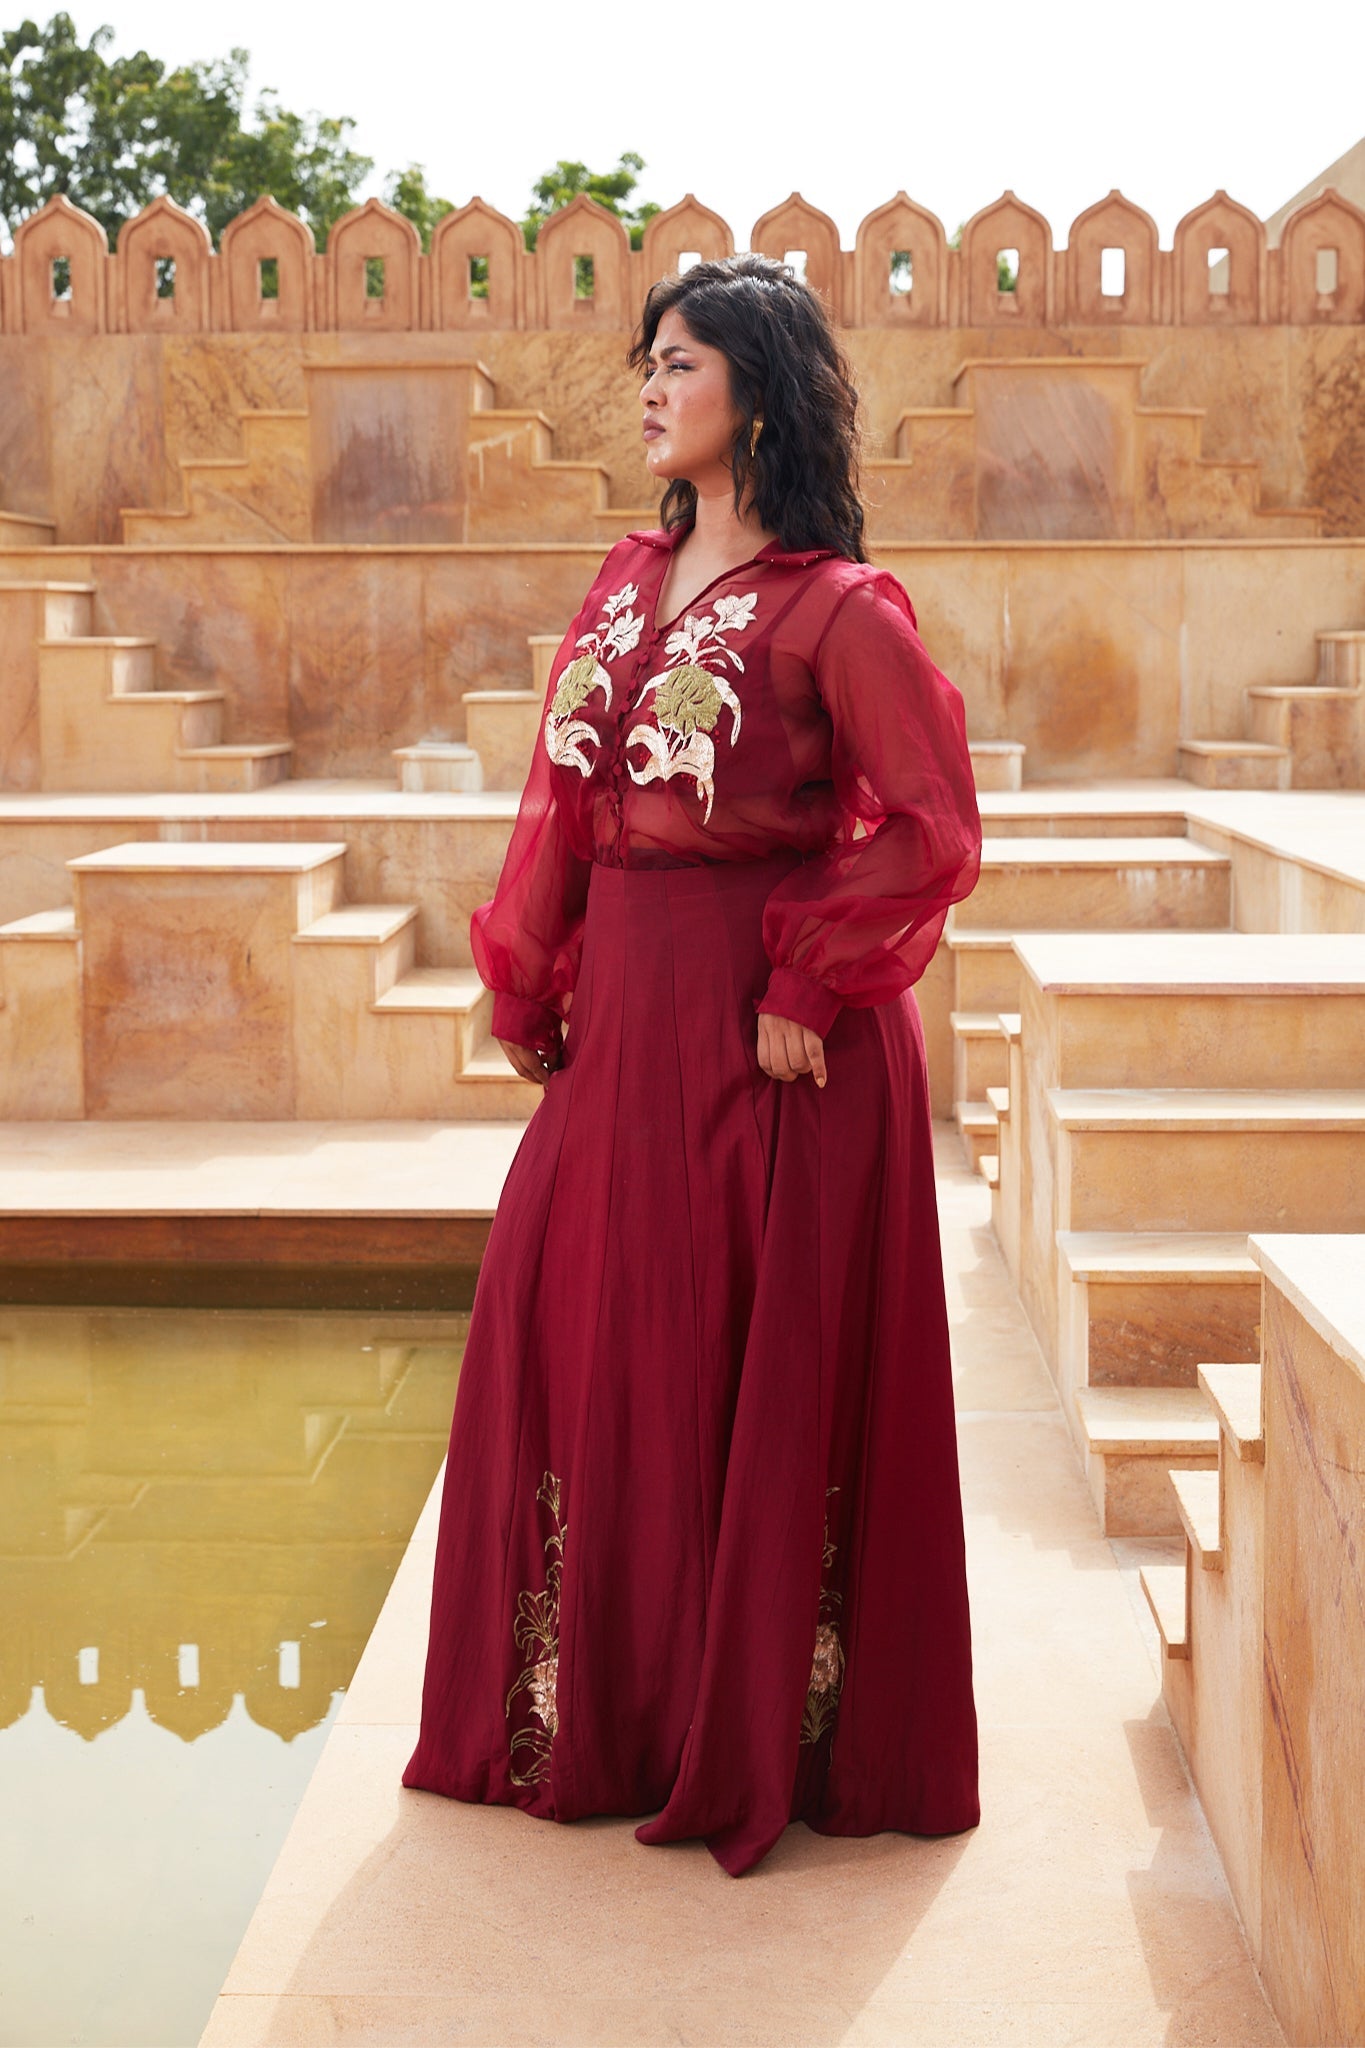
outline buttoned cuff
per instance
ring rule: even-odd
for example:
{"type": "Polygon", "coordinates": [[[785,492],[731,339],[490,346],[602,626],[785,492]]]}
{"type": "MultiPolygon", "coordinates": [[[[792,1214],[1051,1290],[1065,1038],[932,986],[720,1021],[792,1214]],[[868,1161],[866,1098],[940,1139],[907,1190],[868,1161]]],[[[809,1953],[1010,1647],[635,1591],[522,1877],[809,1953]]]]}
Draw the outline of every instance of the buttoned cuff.
{"type": "Polygon", "coordinates": [[[790,967],[775,967],[771,973],[765,995],[755,1003],[756,1013],[787,1017],[811,1030],[823,1039],[827,1037],[843,1006],[842,999],[825,984],[797,969],[790,967]]]}
{"type": "Polygon", "coordinates": [[[500,991],[494,995],[491,1030],[494,1037],[551,1055],[561,1046],[561,1019],[557,1013],[541,1002],[500,991]]]}

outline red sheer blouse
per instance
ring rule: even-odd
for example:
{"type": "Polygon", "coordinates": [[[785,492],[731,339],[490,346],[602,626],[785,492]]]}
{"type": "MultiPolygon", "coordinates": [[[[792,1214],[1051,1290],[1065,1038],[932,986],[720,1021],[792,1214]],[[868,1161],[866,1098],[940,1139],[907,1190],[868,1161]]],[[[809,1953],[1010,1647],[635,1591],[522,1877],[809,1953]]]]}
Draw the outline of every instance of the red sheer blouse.
{"type": "Polygon", "coordinates": [[[591,864],[644,868],[760,858],[790,846],[806,856],[767,896],[761,933],[773,970],[757,1010],[789,1017],[826,1036],[841,1008],[887,1002],[917,980],[934,952],[950,905],[970,893],[978,874],[981,834],[961,696],[927,656],[906,591],[890,573],[820,550],[784,551],[774,542],[711,583],[677,619],[659,621],[656,601],[681,530],[630,534],[610,551],[552,663],[538,740],[496,892],[471,915],[471,948],[481,980],[494,991],[493,1035],[558,1057],[566,998],[576,985],[591,864]]]}

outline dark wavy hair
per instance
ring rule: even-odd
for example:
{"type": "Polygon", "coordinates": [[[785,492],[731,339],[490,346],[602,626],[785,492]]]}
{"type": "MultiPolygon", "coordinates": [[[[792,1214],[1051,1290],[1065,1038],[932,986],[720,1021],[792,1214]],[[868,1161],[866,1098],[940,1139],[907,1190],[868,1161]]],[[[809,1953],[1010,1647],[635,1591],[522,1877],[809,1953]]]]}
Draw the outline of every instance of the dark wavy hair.
{"type": "MultiPolygon", "coordinates": [[[[863,561],[864,514],[857,487],[857,392],[819,296],[786,265],[755,253],[697,264],[682,274],[666,276],[651,286],[627,360],[643,374],[663,315],[675,308],[696,340],[719,349],[728,360],[732,395],[743,418],[730,451],[737,512],[752,480],[754,510],[786,549],[827,548],[854,561],[863,561]],[[751,453],[754,424],[761,419],[761,433],[751,453]]],[[[660,517],[668,530],[693,519],[697,495],[691,482],[674,478],[663,497],[660,517]]]]}

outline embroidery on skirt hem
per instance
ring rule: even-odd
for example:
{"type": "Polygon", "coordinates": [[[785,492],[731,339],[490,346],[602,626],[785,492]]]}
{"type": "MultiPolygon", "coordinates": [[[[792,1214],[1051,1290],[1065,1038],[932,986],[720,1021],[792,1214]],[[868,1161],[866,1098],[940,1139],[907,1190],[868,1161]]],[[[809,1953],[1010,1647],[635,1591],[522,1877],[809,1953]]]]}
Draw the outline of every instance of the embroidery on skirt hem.
{"type": "MultiPolygon", "coordinates": [[[[837,1623],[842,1596],[826,1584],[822,1582],[811,1673],[801,1727],[800,1743],[813,1745],[832,1725],[835,1719],[844,1676],[845,1659],[837,1623]]],[[[836,1553],[836,1547],[830,1539],[826,1512],[821,1578],[826,1580],[836,1553]]],[[[829,1488],[826,1497],[839,1489],[829,1488]]]]}
{"type": "Polygon", "coordinates": [[[543,1543],[547,1562],[545,1591],[523,1590],[519,1596],[513,1630],[515,1645],[527,1662],[507,1695],[505,1710],[510,1724],[519,1699],[530,1724],[513,1730],[510,1740],[511,1782],[525,1786],[541,1782],[549,1775],[553,1741],[558,1729],[557,1691],[560,1593],[566,1528],[561,1518],[561,1480],[547,1470],[535,1498],[548,1509],[553,1527],[543,1543]]]}

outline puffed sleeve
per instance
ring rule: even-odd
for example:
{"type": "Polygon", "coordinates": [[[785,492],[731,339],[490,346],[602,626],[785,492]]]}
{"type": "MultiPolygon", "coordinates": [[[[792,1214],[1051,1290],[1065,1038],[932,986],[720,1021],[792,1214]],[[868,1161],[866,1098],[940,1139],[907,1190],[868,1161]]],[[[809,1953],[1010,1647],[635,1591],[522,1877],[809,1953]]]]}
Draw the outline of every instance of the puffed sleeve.
{"type": "Polygon", "coordinates": [[[552,1062],[560,1050],[565,997],[574,990],[580,961],[591,858],[576,851],[570,841],[568,823],[555,792],[556,772],[543,741],[545,721],[564,661],[571,653],[587,604],[567,632],[552,667],[532,758],[509,845],[493,897],[471,913],[470,948],[479,977],[494,993],[492,1032],[495,1037],[539,1050],[552,1062]]]}
{"type": "Polygon", "coordinates": [[[855,584],[839,602],[813,658],[816,683],[833,728],[831,774],[845,819],[836,843],[784,876],[766,900],[761,933],[773,971],[757,1010],[792,1018],[825,1037],[843,1006],[866,1007],[893,999],[918,979],[933,955],[951,905],[971,893],[980,867],[981,829],[961,695],[932,662],[919,637],[910,601],[896,578],[884,573],[855,584]],[[852,837],[856,820],[862,820],[865,836],[852,837]]]}

